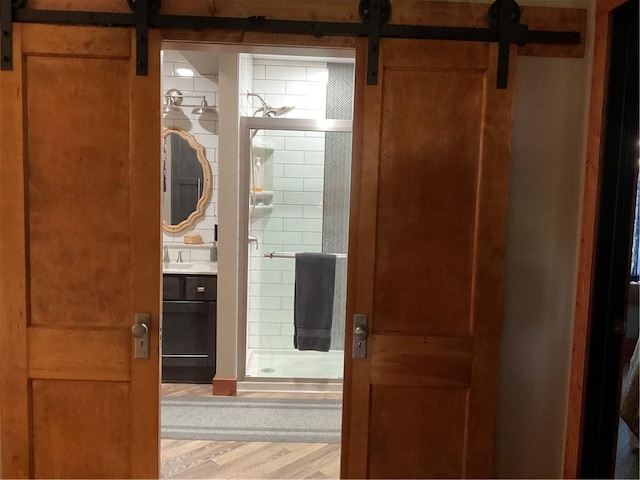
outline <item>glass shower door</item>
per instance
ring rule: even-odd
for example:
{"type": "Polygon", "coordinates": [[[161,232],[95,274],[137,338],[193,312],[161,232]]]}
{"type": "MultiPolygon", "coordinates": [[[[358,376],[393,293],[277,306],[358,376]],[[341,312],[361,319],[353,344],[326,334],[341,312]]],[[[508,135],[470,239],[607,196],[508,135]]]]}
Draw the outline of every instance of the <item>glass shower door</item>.
{"type": "MultiPolygon", "coordinates": [[[[273,123],[273,128],[247,128],[249,143],[248,190],[249,203],[247,225],[250,238],[255,239],[248,246],[246,349],[246,378],[341,379],[343,374],[347,258],[351,157],[351,131],[327,131],[321,121],[286,119],[248,119],[254,122],[273,123]],[[330,352],[299,351],[294,348],[294,314],[295,254],[302,252],[322,252],[336,254],[336,270],[334,304],[331,334],[330,352]]],[[[350,129],[350,121],[335,121],[342,127],[350,129]]]]}

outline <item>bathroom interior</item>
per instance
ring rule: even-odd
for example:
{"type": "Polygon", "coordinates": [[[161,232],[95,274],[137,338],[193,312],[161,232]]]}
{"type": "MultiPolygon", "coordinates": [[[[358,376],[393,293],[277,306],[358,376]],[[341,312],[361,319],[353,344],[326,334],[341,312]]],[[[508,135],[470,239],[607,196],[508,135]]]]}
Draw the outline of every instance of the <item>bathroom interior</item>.
{"type": "Polygon", "coordinates": [[[325,50],[166,44],[162,53],[163,271],[162,396],[189,394],[208,396],[302,394],[341,397],[343,373],[351,158],[351,125],[354,89],[354,51],[346,49],[325,50]],[[294,346],[294,294],[296,254],[321,252],[335,257],[335,275],[329,351],[298,350],[294,346]]]}

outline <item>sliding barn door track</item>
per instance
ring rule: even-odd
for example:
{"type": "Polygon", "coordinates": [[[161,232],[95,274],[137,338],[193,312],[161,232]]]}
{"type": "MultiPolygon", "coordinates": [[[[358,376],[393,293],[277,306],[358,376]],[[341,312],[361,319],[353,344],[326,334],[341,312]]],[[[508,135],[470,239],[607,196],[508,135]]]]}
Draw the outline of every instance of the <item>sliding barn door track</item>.
{"type": "Polygon", "coordinates": [[[497,88],[506,88],[508,76],[509,48],[512,43],[521,46],[532,43],[541,44],[580,44],[580,32],[564,31],[529,31],[526,25],[520,23],[520,8],[515,0],[497,0],[488,8],[487,17],[489,28],[474,28],[387,24],[392,15],[392,6],[390,0],[361,0],[359,6],[360,23],[318,22],[303,20],[280,20],[257,16],[245,18],[234,18],[207,16],[160,15],[161,0],[125,0],[133,13],[118,13],[29,9],[27,0],[0,0],[1,58],[1,70],[12,70],[12,26],[14,22],[25,23],[83,25],[113,27],[135,27],[137,40],[136,51],[137,75],[146,75],[148,70],[148,28],[178,28],[198,30],[207,29],[296,34],[323,36],[355,36],[368,38],[367,84],[377,85],[379,45],[380,38],[403,38],[495,42],[499,44],[497,88]]]}

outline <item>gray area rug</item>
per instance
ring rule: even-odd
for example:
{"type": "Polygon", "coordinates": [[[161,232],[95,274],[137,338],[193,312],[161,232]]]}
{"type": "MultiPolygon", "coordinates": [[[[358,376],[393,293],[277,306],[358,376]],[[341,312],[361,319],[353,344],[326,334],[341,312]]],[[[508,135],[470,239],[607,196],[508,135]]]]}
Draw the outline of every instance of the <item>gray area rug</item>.
{"type": "Polygon", "coordinates": [[[161,404],[161,439],[172,439],[274,442],[309,443],[340,443],[341,421],[341,400],[268,399],[225,397],[198,398],[186,397],[164,397],[161,404]]]}

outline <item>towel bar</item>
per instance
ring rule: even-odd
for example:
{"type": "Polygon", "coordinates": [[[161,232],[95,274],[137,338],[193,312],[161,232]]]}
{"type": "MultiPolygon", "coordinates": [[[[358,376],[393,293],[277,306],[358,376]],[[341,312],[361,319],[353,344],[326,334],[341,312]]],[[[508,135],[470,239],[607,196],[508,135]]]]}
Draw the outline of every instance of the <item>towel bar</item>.
{"type": "MultiPolygon", "coordinates": [[[[269,253],[265,253],[264,256],[266,258],[295,258],[296,253],[292,252],[271,252],[269,253]]],[[[336,254],[331,255],[335,255],[338,258],[347,258],[347,254],[334,253],[336,254]]]]}

